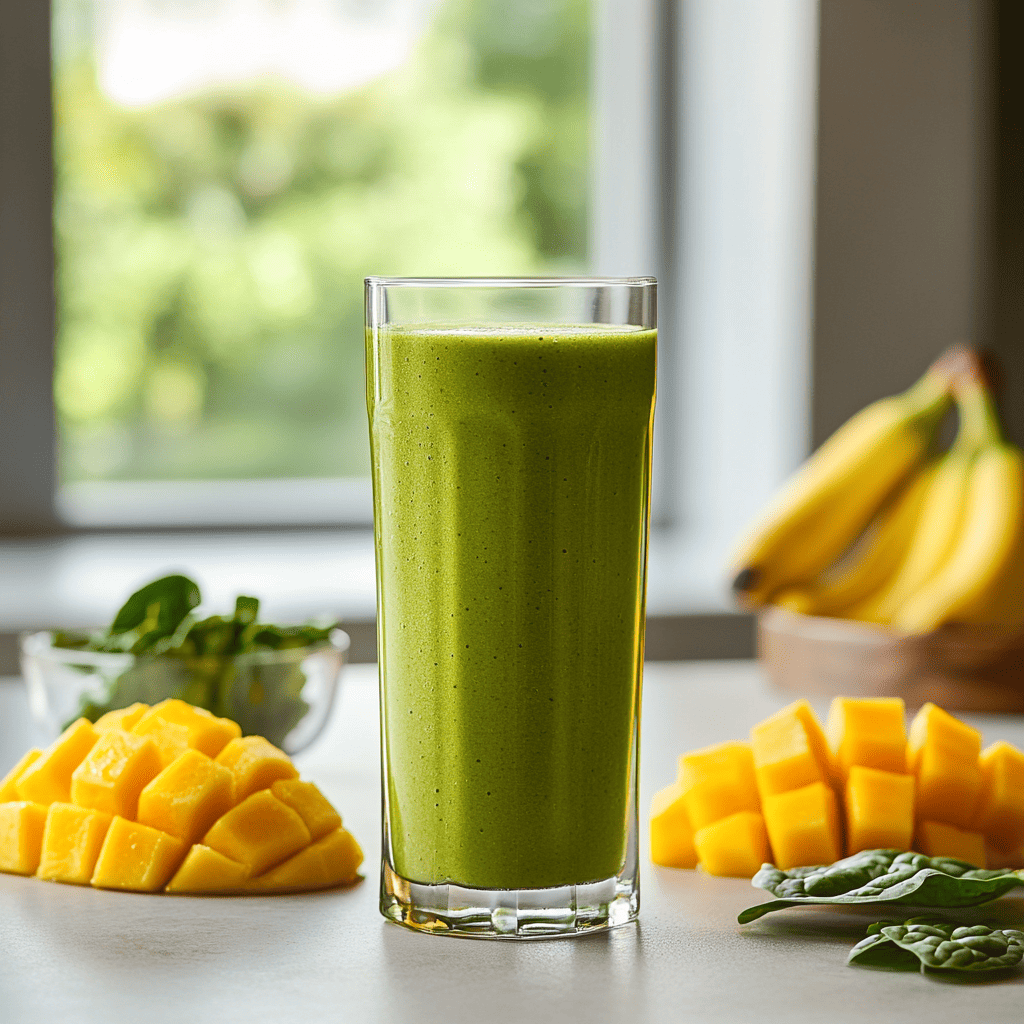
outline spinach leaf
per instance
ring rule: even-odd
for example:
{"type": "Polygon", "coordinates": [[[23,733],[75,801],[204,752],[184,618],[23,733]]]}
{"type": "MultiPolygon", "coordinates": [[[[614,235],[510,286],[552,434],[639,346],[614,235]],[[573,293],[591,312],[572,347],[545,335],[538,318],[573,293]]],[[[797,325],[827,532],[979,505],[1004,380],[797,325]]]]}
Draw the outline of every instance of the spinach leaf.
{"type": "Polygon", "coordinates": [[[201,597],[199,588],[195,582],[183,575],[175,574],[153,581],[131,595],[116,615],[109,630],[110,636],[136,630],[148,620],[152,622],[151,630],[164,636],[173,634],[184,617],[200,604],[201,597]]]}
{"type": "Polygon", "coordinates": [[[770,912],[794,906],[892,903],[926,907],[959,907],[980,905],[1024,884],[1024,872],[1004,870],[984,870],[951,858],[929,858],[923,855],[892,850],[870,850],[859,853],[828,866],[803,867],[782,871],[766,863],[753,878],[752,885],[769,890],[778,900],[750,908],[739,914],[739,923],[748,923],[770,912]]]}
{"type": "Polygon", "coordinates": [[[920,965],[921,970],[973,972],[1003,970],[1017,966],[1024,957],[1024,930],[991,927],[983,924],[960,925],[929,917],[916,917],[897,924],[880,922],[870,927],[868,936],[853,948],[847,963],[871,966],[903,967],[906,955],[911,955],[920,965]]]}

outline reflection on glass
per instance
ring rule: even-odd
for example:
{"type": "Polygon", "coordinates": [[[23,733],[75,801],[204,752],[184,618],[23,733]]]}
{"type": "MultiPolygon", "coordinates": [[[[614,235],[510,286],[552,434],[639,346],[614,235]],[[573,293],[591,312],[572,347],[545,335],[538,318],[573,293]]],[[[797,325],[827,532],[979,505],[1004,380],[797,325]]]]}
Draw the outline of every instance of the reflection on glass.
{"type": "Polygon", "coordinates": [[[363,386],[362,279],[366,274],[569,273],[585,269],[587,232],[589,0],[512,0],[500,5],[461,0],[243,0],[54,0],[54,22],[59,330],[55,393],[61,423],[61,481],[343,476],[368,474],[363,386]]]}

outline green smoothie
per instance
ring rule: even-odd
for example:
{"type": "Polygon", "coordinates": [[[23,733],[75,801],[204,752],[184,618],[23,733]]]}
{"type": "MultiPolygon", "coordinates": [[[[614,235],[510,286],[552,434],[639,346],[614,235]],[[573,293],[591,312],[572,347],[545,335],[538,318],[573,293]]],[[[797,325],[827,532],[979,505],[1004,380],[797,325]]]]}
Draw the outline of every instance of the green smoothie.
{"type": "Polygon", "coordinates": [[[615,876],[622,866],[635,767],[632,763],[643,649],[646,543],[657,332],[599,326],[496,329],[382,328],[375,350],[368,340],[368,389],[377,543],[378,596],[390,857],[396,873],[411,881],[482,888],[538,888],[590,882],[615,876]]]}

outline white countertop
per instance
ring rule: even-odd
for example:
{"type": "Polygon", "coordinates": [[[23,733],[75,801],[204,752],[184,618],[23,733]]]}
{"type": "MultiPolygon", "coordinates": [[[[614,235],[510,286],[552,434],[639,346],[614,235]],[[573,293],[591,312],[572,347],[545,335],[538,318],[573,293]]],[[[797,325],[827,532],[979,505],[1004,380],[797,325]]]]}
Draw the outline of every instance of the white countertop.
{"type": "MultiPolygon", "coordinates": [[[[0,875],[0,1024],[28,1022],[203,1021],[287,1024],[292,1021],[407,1022],[520,1021],[785,1022],[980,1021],[989,1024],[1024,1021],[1024,974],[996,983],[956,985],[920,976],[846,967],[846,954],[877,914],[837,913],[823,909],[789,910],[740,927],[736,913],[768,898],[746,882],[650,866],[644,837],[641,923],[600,935],[540,942],[485,942],[415,934],[383,921],[376,908],[379,849],[379,773],[375,666],[351,666],[327,733],[298,762],[304,776],[317,782],[339,809],[366,852],[365,881],[348,890],[289,897],[197,898],[120,894],[0,875]]],[[[744,735],[750,725],[790,700],[789,696],[769,690],[753,663],[648,664],[644,691],[641,834],[646,832],[646,809],[653,792],[673,779],[677,754],[687,749],[744,735]]],[[[23,691],[15,681],[0,682],[0,775],[32,740],[23,691]]],[[[1024,743],[1024,718],[969,715],[987,738],[1024,743]]],[[[987,918],[1020,924],[1024,917],[1024,899],[1007,897],[986,909],[987,918]]]]}

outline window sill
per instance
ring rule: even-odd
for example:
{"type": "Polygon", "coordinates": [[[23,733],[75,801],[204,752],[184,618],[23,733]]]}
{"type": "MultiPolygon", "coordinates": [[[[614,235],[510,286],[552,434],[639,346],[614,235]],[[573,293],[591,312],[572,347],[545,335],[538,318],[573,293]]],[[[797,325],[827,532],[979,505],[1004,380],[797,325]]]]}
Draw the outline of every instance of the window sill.
{"type": "MultiPolygon", "coordinates": [[[[295,530],[264,532],[228,532],[87,534],[50,538],[0,541],[0,675],[17,671],[17,635],[22,631],[49,627],[90,628],[107,621],[128,593],[147,580],[169,571],[184,571],[199,581],[207,608],[230,608],[237,593],[251,593],[261,598],[261,613],[271,620],[298,621],[325,614],[340,617],[353,638],[352,661],[375,661],[375,583],[372,533],[368,530],[295,530]]],[[[649,660],[748,657],[754,652],[751,617],[733,612],[705,553],[721,547],[692,537],[684,544],[667,531],[652,532],[649,563],[647,655],[649,660]]]]}

